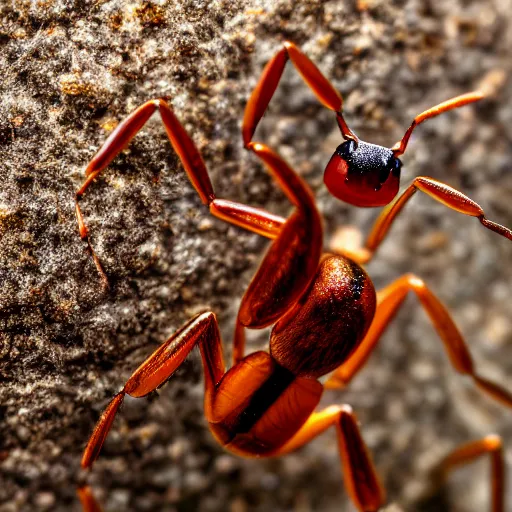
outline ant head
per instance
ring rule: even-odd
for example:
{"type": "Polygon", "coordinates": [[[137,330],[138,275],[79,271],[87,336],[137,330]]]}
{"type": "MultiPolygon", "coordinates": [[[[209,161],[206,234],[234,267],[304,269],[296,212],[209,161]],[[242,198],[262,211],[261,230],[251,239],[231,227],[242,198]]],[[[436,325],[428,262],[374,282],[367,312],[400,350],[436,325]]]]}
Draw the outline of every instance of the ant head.
{"type": "Polygon", "coordinates": [[[384,206],[390,203],[398,192],[400,178],[401,162],[397,157],[403,154],[406,148],[412,132],[414,128],[426,120],[447,111],[478,101],[484,97],[482,92],[477,91],[461,95],[439,104],[417,115],[401,140],[390,149],[360,141],[357,138],[347,125],[340,110],[335,113],[342,136],[347,140],[337,148],[326,168],[324,176],[324,182],[331,193],[339,199],[356,206],[369,207],[384,206]]]}
{"type": "Polygon", "coordinates": [[[394,150],[361,141],[347,140],[336,149],[325,170],[324,181],[330,193],[339,199],[355,206],[366,207],[386,206],[398,193],[400,178],[400,174],[402,163],[395,155],[394,150]]]}

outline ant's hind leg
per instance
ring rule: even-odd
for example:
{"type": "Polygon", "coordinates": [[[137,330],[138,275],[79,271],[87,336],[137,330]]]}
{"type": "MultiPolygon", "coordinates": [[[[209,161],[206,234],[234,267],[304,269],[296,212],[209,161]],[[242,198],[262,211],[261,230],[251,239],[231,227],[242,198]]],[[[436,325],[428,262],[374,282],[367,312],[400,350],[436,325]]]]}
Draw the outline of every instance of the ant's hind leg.
{"type": "Polygon", "coordinates": [[[336,427],[340,457],[342,463],[345,485],[349,495],[360,512],[377,512],[385,501],[385,492],[379,480],[376,470],[361,434],[357,419],[350,406],[331,406],[322,411],[313,413],[293,438],[272,455],[278,456],[289,453],[303,446],[332,426],[336,427]]]}
{"type": "Polygon", "coordinates": [[[120,393],[116,395],[107,407],[100,418],[92,434],[84,451],[81,464],[83,468],[89,468],[97,458],[114,420],[116,414],[126,394],[136,398],[142,397],[147,395],[165,383],[179,367],[193,348],[199,344],[205,376],[205,412],[208,417],[211,406],[211,399],[216,385],[225,373],[220,334],[214,313],[208,312],[197,315],[187,323],[149,356],[130,377],[120,393]]]}
{"type": "Polygon", "coordinates": [[[491,512],[505,512],[505,470],[503,449],[501,437],[494,435],[490,435],[480,440],[469,442],[457,448],[444,459],[441,464],[441,468],[444,476],[449,472],[458,467],[472,462],[488,454],[490,458],[491,468],[491,512]]]}

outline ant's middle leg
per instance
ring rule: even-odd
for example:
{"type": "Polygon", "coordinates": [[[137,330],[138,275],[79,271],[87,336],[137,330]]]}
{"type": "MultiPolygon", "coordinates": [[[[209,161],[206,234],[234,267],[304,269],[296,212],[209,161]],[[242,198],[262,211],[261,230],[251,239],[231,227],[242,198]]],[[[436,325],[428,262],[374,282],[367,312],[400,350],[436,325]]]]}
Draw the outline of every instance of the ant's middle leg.
{"type": "MultiPolygon", "coordinates": [[[[453,366],[459,373],[468,375],[473,378],[477,386],[493,398],[507,406],[512,408],[512,395],[500,385],[479,376],[474,369],[474,363],[464,340],[460,332],[445,307],[420,278],[410,274],[402,277],[378,293],[378,305],[374,319],[362,343],[344,364],[339,367],[326,382],[324,387],[334,389],[346,386],[364,365],[377,344],[384,331],[394,317],[409,292],[414,291],[431,320],[443,343],[453,366]]],[[[504,466],[501,440],[496,436],[489,436],[482,440],[475,441],[461,447],[448,456],[442,464],[445,473],[462,464],[468,463],[488,453],[491,457],[491,487],[492,491],[491,512],[504,512],[504,466]]]]}
{"type": "Polygon", "coordinates": [[[507,406],[512,408],[512,394],[499,385],[478,375],[474,368],[474,363],[465,341],[446,308],[421,279],[411,274],[406,274],[382,290],[378,292],[378,304],[374,319],[364,339],[355,351],[332,375],[325,384],[325,388],[336,388],[343,387],[348,384],[365,363],[375,348],[385,329],[392,320],[410,291],[415,293],[431,320],[443,344],[452,365],[457,372],[470,376],[478,387],[495,399],[507,406]]]}
{"type": "Polygon", "coordinates": [[[102,266],[90,242],[88,232],[80,206],[78,202],[94,180],[109,164],[130,142],[141,129],[156,110],[159,110],[166,132],[173,147],[183,164],[189,178],[204,204],[209,204],[214,198],[213,188],[204,163],[196,147],[164,99],[155,99],[147,102],[139,107],[117,126],[87,166],[86,171],[86,179],[76,193],[75,208],[81,238],[87,242],[98,271],[104,283],[108,288],[108,279],[102,266]]]}
{"type": "MultiPolygon", "coordinates": [[[[140,106],[118,125],[86,167],[86,179],[76,193],[75,208],[81,238],[87,242],[98,271],[107,287],[108,280],[100,261],[94,251],[89,239],[89,233],[80,206],[79,201],[94,180],[129,143],[157,109],[159,112],[170,142],[180,159],[191,182],[203,203],[209,205],[212,214],[226,221],[270,238],[276,238],[286,220],[261,209],[254,208],[235,202],[217,199],[204,162],[196,146],[164,99],[155,99],[147,102],[140,106]]],[[[303,206],[304,198],[297,189],[306,187],[303,183],[288,185],[287,179],[294,179],[287,176],[280,176],[281,169],[277,169],[276,174],[279,183],[298,206],[303,206]]],[[[254,147],[255,154],[263,159],[272,159],[271,151],[264,147],[254,147]]]]}

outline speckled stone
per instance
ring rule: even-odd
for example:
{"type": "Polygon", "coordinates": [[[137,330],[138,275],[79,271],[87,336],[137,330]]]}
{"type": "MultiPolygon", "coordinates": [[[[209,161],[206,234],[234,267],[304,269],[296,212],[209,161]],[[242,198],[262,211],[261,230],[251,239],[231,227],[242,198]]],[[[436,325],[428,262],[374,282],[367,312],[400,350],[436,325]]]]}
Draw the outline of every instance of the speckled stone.
{"type": "MultiPolygon", "coordinates": [[[[238,303],[268,242],[211,218],[184,175],[156,115],[88,191],[81,204],[95,246],[110,279],[111,291],[104,291],[86,247],[79,238],[74,213],[74,194],[84,178],[85,165],[118,122],[145,100],[166,95],[203,154],[219,196],[287,215],[291,207],[259,164],[242,150],[240,128],[244,105],[264,66],[287,37],[300,45],[344,95],[347,123],[365,141],[390,146],[400,138],[416,113],[445,99],[479,87],[490,94],[485,101],[427,122],[415,131],[403,160],[403,186],[416,175],[428,175],[459,188],[483,205],[489,218],[512,227],[512,93],[509,87],[512,9],[509,1],[331,0],[153,1],[29,0],[0,3],[0,430],[0,511],[79,511],[75,485],[88,481],[106,511],[348,512],[353,510],[342,485],[334,432],[328,432],[297,453],[278,460],[244,460],[225,455],[208,432],[202,411],[201,365],[194,353],[166,386],[150,397],[125,403],[93,471],[86,475],[79,470],[80,454],[100,412],[144,358],[196,311],[215,310],[228,348],[238,303]]],[[[479,393],[470,381],[455,374],[428,319],[412,296],[394,321],[366,367],[347,390],[326,392],[322,404],[349,403],[354,407],[388,493],[389,511],[488,510],[488,465],[479,463],[453,475],[447,485],[437,485],[432,473],[443,456],[460,443],[497,431],[512,448],[511,414],[479,393]]],[[[485,230],[476,220],[457,214],[419,194],[408,205],[368,270],[379,289],[408,270],[421,276],[451,309],[481,372],[512,390],[512,244],[485,230]]],[[[312,185],[325,220],[326,242],[342,228],[368,232],[377,211],[349,207],[330,197],[322,182],[322,170],[341,141],[333,114],[322,107],[294,70],[287,70],[256,136],[278,150],[312,185]]],[[[256,333],[250,348],[264,346],[268,334],[256,333]]]]}

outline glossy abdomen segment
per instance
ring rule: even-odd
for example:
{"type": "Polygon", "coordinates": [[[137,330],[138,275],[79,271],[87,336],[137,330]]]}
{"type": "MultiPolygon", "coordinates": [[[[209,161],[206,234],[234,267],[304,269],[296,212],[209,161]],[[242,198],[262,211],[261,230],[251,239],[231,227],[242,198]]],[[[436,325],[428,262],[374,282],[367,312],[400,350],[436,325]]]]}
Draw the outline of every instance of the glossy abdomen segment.
{"type": "Polygon", "coordinates": [[[298,376],[318,377],[332,371],[346,360],[362,340],[368,329],[374,316],[376,305],[376,295],[372,282],[364,270],[355,262],[342,256],[328,255],[321,262],[311,286],[292,310],[275,325],[272,331],[270,342],[270,351],[273,358],[282,366],[298,376]]]}
{"type": "Polygon", "coordinates": [[[271,453],[287,442],[302,426],[318,404],[324,387],[315,379],[296,377],[289,371],[277,364],[267,353],[258,352],[248,356],[226,373],[217,387],[211,400],[213,414],[209,420],[211,432],[225,448],[240,455],[253,456],[261,456],[271,453]]]}

